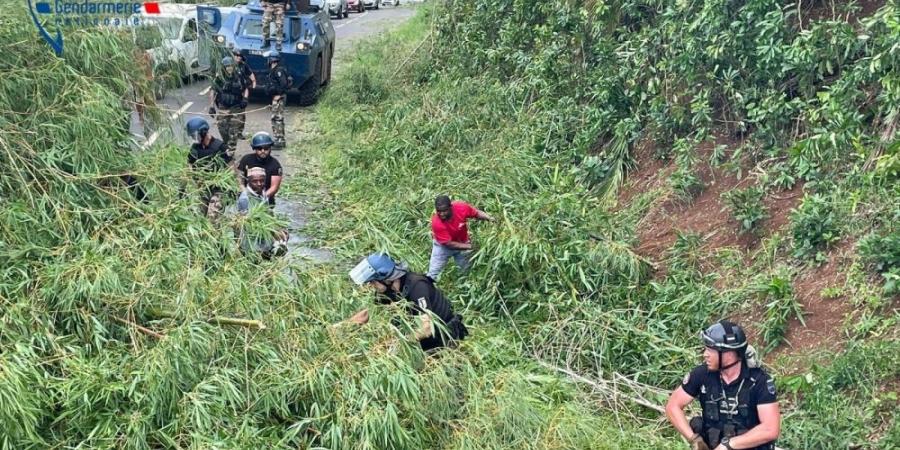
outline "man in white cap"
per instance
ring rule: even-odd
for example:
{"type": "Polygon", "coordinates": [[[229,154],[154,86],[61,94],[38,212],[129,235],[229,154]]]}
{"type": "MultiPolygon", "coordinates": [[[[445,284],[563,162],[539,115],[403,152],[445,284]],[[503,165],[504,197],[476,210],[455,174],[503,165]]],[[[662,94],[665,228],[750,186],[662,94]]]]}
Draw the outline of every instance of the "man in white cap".
{"type": "MultiPolygon", "coordinates": [[[[361,261],[349,274],[351,278],[357,285],[368,284],[389,303],[405,298],[409,314],[421,317],[421,325],[414,335],[424,351],[449,345],[468,336],[468,331],[462,321],[462,315],[454,314],[451,304],[435,286],[431,279],[423,275],[409,271],[405,263],[397,264],[389,255],[382,253],[373,253],[361,261]],[[432,316],[441,321],[442,325],[433,324],[432,316]]],[[[348,321],[361,325],[368,322],[368,309],[363,309],[352,316],[348,321]]]]}
{"type": "MultiPolygon", "coordinates": [[[[247,170],[247,182],[237,201],[237,210],[240,215],[247,216],[251,209],[261,204],[268,206],[269,202],[265,189],[266,171],[263,167],[252,167],[247,170]]],[[[262,237],[257,237],[252,244],[247,232],[241,227],[239,231],[242,252],[247,253],[252,249],[262,254],[263,258],[269,259],[273,256],[282,256],[287,250],[286,246],[287,236],[286,231],[282,230],[274,232],[274,239],[262,237]]],[[[266,212],[271,211],[266,206],[266,212]]]]}

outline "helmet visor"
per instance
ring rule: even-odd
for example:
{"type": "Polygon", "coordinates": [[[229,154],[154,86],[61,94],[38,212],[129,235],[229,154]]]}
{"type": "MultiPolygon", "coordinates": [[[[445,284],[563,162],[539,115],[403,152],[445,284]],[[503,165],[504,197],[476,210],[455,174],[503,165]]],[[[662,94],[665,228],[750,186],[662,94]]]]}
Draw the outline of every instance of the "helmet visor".
{"type": "Polygon", "coordinates": [[[375,278],[376,272],[367,259],[363,259],[360,263],[355,266],[349,273],[350,278],[358,285],[361,285],[375,278]]]}

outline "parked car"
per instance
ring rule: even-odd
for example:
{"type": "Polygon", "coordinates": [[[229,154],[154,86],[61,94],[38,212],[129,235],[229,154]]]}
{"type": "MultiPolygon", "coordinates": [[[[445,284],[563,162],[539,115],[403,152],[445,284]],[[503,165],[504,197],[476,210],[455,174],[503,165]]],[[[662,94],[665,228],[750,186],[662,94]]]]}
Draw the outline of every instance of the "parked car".
{"type": "Polygon", "coordinates": [[[365,8],[363,4],[362,0],[347,0],[348,8],[350,11],[354,11],[358,13],[361,13],[365,11],[365,8]]]}
{"type": "Polygon", "coordinates": [[[349,16],[349,8],[347,0],[326,0],[329,15],[333,16],[337,19],[346,18],[349,16]]]}
{"type": "Polygon", "coordinates": [[[384,5],[390,5],[395,7],[400,5],[400,0],[386,0],[386,1],[381,4],[384,5]]]}
{"type": "Polygon", "coordinates": [[[359,0],[363,2],[363,4],[364,8],[369,9],[379,9],[381,2],[381,0],[359,0]]]}
{"type": "MultiPolygon", "coordinates": [[[[151,29],[159,30],[159,38],[154,47],[147,49],[155,69],[164,66],[177,67],[181,78],[185,79],[202,73],[209,69],[209,65],[202,63],[200,56],[200,41],[198,37],[198,31],[196,5],[186,4],[159,3],[160,13],[148,14],[144,11],[133,16],[131,23],[140,23],[140,27],[131,28],[136,33],[145,33],[151,29]]],[[[136,34],[135,39],[142,38],[136,34]]]]}
{"type": "MultiPolygon", "coordinates": [[[[330,81],[335,38],[335,32],[327,11],[320,2],[313,1],[301,11],[289,10],[285,14],[281,55],[281,63],[287,70],[293,81],[288,91],[288,98],[296,96],[299,105],[308,106],[316,103],[323,87],[330,81]]],[[[248,4],[233,8],[226,17],[223,12],[226,8],[213,6],[198,6],[197,10],[201,36],[208,34],[216,44],[216,51],[211,52],[211,57],[226,55],[229,44],[239,50],[258,80],[266,79],[269,69],[265,53],[274,49],[274,44],[263,48],[262,23],[262,8],[258,0],[250,0],[248,4]]],[[[270,31],[274,30],[275,24],[271,23],[270,31]]],[[[257,89],[263,89],[259,83],[257,89]]]]}

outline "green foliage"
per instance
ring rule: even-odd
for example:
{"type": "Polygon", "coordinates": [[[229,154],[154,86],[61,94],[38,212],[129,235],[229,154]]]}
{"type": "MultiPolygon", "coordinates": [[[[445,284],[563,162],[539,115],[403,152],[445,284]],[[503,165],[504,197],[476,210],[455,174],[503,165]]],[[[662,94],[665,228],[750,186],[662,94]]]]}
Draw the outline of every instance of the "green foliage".
{"type": "Polygon", "coordinates": [[[722,197],[734,217],[741,226],[741,232],[747,232],[751,231],[764,219],[768,216],[763,200],[765,193],[764,189],[758,185],[744,189],[736,189],[723,193],[722,197]]]}
{"type": "Polygon", "coordinates": [[[900,349],[900,342],[895,337],[884,341],[872,343],[851,342],[845,351],[830,360],[827,366],[813,368],[810,373],[784,378],[778,383],[779,387],[787,387],[796,392],[796,409],[790,420],[791,426],[783,428],[782,438],[778,441],[788,448],[825,448],[834,449],[858,446],[865,448],[891,448],[897,445],[896,407],[900,406],[895,392],[879,388],[886,382],[896,381],[900,373],[892,358],[900,349]],[[825,422],[819,419],[827,416],[825,422]]]}
{"type": "Polygon", "coordinates": [[[766,303],[765,319],[761,327],[761,335],[766,344],[765,351],[770,351],[777,347],[784,342],[788,324],[793,317],[804,324],[802,307],[793,294],[792,281],[790,275],[785,270],[777,274],[770,277],[767,281],[757,284],[754,289],[766,303]]]}
{"type": "Polygon", "coordinates": [[[824,262],[825,256],[820,250],[839,239],[839,225],[837,215],[831,199],[820,194],[806,195],[801,204],[791,214],[791,222],[793,238],[794,256],[798,258],[805,258],[812,256],[816,262],[824,262]]]}
{"type": "Polygon", "coordinates": [[[858,248],[860,254],[874,269],[878,273],[885,278],[884,293],[888,296],[900,293],[900,232],[894,231],[883,235],[872,233],[860,240],[858,248]]]}

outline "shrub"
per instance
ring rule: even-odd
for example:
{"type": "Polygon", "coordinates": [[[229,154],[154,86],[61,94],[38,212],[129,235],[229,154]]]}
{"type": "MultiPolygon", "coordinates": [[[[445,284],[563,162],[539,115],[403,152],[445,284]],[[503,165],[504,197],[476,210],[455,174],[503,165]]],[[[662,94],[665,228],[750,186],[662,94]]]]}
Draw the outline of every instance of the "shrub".
{"type": "Polygon", "coordinates": [[[900,232],[896,231],[883,235],[873,233],[861,239],[858,245],[858,251],[863,258],[874,270],[885,278],[885,283],[884,290],[886,295],[892,295],[900,291],[897,281],[900,274],[900,232]]]}
{"type": "Polygon", "coordinates": [[[787,272],[783,271],[771,277],[767,282],[759,283],[754,289],[767,301],[765,319],[761,326],[763,339],[766,343],[765,351],[771,351],[783,342],[786,334],[788,323],[794,316],[804,324],[802,307],[793,294],[791,278],[787,272]]]}
{"type": "Polygon", "coordinates": [[[723,193],[722,197],[734,217],[741,224],[741,232],[752,231],[757,224],[768,216],[765,206],[763,203],[764,191],[761,187],[750,187],[746,189],[736,189],[723,193]]]}
{"type": "Polygon", "coordinates": [[[814,259],[818,262],[823,261],[825,257],[819,250],[839,239],[839,229],[837,215],[830,200],[820,194],[806,195],[800,206],[792,212],[791,217],[794,252],[794,256],[798,258],[805,258],[814,255],[814,259]]]}
{"type": "Polygon", "coordinates": [[[673,172],[670,178],[671,185],[673,190],[677,196],[685,200],[690,200],[694,198],[702,192],[704,185],[693,169],[685,166],[679,166],[679,168],[673,172]]]}

